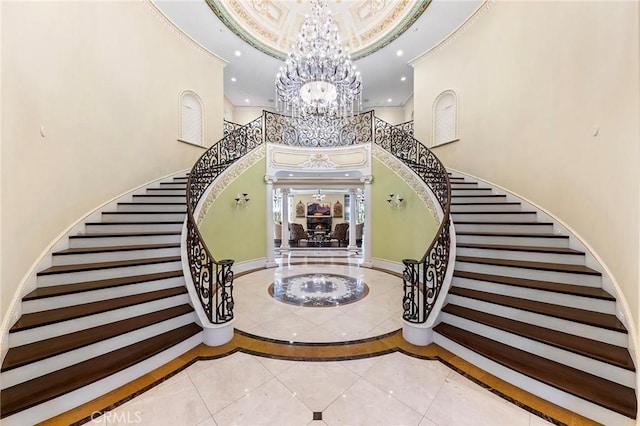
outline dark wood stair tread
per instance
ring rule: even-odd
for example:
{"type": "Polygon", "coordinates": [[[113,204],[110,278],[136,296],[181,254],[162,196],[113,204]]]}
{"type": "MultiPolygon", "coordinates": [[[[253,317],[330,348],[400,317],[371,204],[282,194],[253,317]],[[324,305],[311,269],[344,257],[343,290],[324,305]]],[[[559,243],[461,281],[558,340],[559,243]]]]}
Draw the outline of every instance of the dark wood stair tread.
{"type": "Polygon", "coordinates": [[[575,308],[524,299],[511,296],[507,296],[454,286],[449,289],[449,294],[456,295],[521,310],[584,324],[626,334],[627,330],[615,315],[607,314],[575,308]]]}
{"type": "Polygon", "coordinates": [[[171,248],[179,248],[181,243],[152,244],[136,245],[112,246],[105,246],[81,248],[71,248],[53,253],[53,256],[66,255],[81,254],[98,253],[122,251],[145,250],[171,248]]]}
{"type": "Polygon", "coordinates": [[[523,237],[546,238],[569,239],[569,237],[565,235],[546,233],[528,233],[506,232],[491,232],[469,231],[456,231],[456,235],[471,236],[485,236],[508,237],[523,237]]]}
{"type": "Polygon", "coordinates": [[[141,214],[157,215],[168,214],[185,214],[185,211],[118,211],[116,212],[102,212],[102,214],[107,216],[111,215],[116,216],[121,215],[123,216],[141,214]]]}
{"type": "MultiPolygon", "coordinates": [[[[112,221],[106,222],[86,222],[85,225],[106,225],[110,226],[115,225],[160,225],[177,224],[181,224],[185,222],[181,221],[126,221],[122,222],[112,221]]],[[[179,212],[185,214],[185,212],[179,212]]]]}
{"type": "Polygon", "coordinates": [[[461,224],[484,225],[523,225],[546,226],[551,226],[554,224],[550,222],[523,221],[502,222],[500,221],[466,221],[454,220],[454,224],[461,224]]]}
{"type": "Polygon", "coordinates": [[[466,214],[473,215],[483,215],[481,214],[490,215],[536,215],[536,212],[532,211],[459,211],[455,212],[451,212],[451,214],[462,215],[466,214]]]}
{"type": "Polygon", "coordinates": [[[563,247],[526,246],[515,245],[493,244],[467,243],[456,243],[457,247],[470,248],[486,249],[506,251],[537,252],[538,253],[564,254],[571,255],[584,255],[584,252],[569,248],[563,247]]]}
{"type": "Polygon", "coordinates": [[[553,387],[633,419],[636,419],[637,403],[635,393],[633,389],[584,372],[497,342],[444,323],[440,323],[433,329],[438,333],[463,346],[501,365],[553,387]]]}
{"type": "Polygon", "coordinates": [[[501,266],[540,270],[559,272],[563,272],[596,276],[600,276],[602,273],[583,265],[561,264],[557,263],[537,262],[517,260],[499,259],[485,258],[466,256],[457,256],[455,261],[501,266]]]}
{"type": "Polygon", "coordinates": [[[143,199],[146,197],[184,197],[187,195],[177,194],[169,195],[171,194],[134,194],[133,196],[134,200],[136,197],[144,198],[143,199]]]}
{"type": "Polygon", "coordinates": [[[170,288],[99,301],[31,313],[23,314],[15,324],[11,327],[10,332],[16,332],[92,315],[144,303],[180,295],[187,293],[186,286],[179,286],[170,288]]]}
{"type": "Polygon", "coordinates": [[[452,193],[452,198],[467,198],[471,197],[480,198],[490,197],[499,198],[505,198],[506,200],[506,195],[502,194],[493,194],[479,195],[475,194],[465,195],[453,195],[452,193]]]}
{"type": "Polygon", "coordinates": [[[65,265],[53,266],[37,273],[38,276],[48,275],[72,272],[76,272],[123,267],[147,265],[151,264],[181,261],[181,256],[171,256],[166,257],[128,260],[81,264],[65,265]]]}
{"type": "Polygon", "coordinates": [[[464,278],[495,283],[540,290],[572,295],[599,299],[611,301],[615,301],[615,297],[598,287],[585,286],[536,280],[505,276],[455,270],[453,274],[454,277],[464,278]]]}
{"type": "Polygon", "coordinates": [[[121,206],[133,206],[137,205],[162,206],[168,205],[175,206],[182,206],[186,205],[186,202],[173,202],[169,201],[165,202],[150,202],[146,201],[144,202],[140,201],[142,202],[119,202],[118,205],[121,206]]]}
{"type": "Polygon", "coordinates": [[[183,277],[183,270],[179,270],[141,275],[130,276],[69,284],[50,286],[45,286],[37,288],[22,298],[23,301],[27,301],[78,293],[135,284],[151,281],[174,278],[183,277]]]}
{"type": "Polygon", "coordinates": [[[71,239],[78,238],[99,238],[122,237],[133,237],[156,236],[181,235],[181,231],[150,231],[148,232],[131,232],[109,233],[87,233],[70,236],[71,239]]]}
{"type": "MultiPolygon", "coordinates": [[[[519,202],[504,202],[496,201],[494,202],[451,202],[451,205],[466,206],[476,205],[481,206],[479,205],[500,206],[506,206],[521,205],[521,203],[519,202]]],[[[492,213],[492,211],[488,211],[485,213],[492,213]]],[[[463,213],[463,211],[462,211],[458,213],[463,213]]]]}
{"type": "Polygon", "coordinates": [[[125,347],[20,384],[4,389],[1,393],[1,414],[3,418],[43,403],[98,381],[152,357],[199,333],[202,329],[197,325],[192,323],[125,347]]]}
{"type": "Polygon", "coordinates": [[[193,308],[188,304],[181,305],[138,316],[67,334],[16,347],[9,349],[2,365],[2,372],[6,371],[77,349],[139,329],[193,312],[193,308]]]}
{"type": "Polygon", "coordinates": [[[456,305],[448,304],[443,308],[444,312],[479,323],[546,344],[613,365],[631,371],[636,370],[628,350],[622,347],[538,326],[456,305]]]}

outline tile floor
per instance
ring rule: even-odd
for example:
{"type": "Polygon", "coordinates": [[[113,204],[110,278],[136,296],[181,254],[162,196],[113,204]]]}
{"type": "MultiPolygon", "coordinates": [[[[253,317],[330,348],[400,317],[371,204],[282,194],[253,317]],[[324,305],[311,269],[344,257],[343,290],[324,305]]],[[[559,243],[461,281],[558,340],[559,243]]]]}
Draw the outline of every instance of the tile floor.
{"type": "MultiPolygon", "coordinates": [[[[237,352],[219,359],[196,362],[169,379],[100,417],[91,420],[89,424],[198,425],[421,425],[541,425],[550,423],[487,390],[438,361],[420,359],[398,352],[368,358],[326,362],[310,362],[279,359],[237,352]]],[[[235,281],[236,328],[250,334],[286,342],[340,342],[377,336],[400,329],[402,279],[386,273],[357,267],[358,259],[341,252],[293,252],[282,259],[280,267],[238,276],[235,281]],[[270,297],[266,289],[276,278],[310,272],[329,272],[363,279],[371,290],[363,300],[339,307],[301,307],[282,303],[270,297]]]]}

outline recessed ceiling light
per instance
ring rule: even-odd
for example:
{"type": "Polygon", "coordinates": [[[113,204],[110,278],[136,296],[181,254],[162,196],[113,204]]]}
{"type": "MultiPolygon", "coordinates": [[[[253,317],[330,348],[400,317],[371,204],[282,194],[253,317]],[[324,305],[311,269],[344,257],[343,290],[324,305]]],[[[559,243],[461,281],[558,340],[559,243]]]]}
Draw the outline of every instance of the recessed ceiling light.
{"type": "Polygon", "coordinates": [[[293,177],[295,175],[293,173],[289,173],[289,177],[293,177]]]}
{"type": "Polygon", "coordinates": [[[236,82],[237,81],[235,77],[232,77],[231,80],[232,82],[236,82]]]}
{"type": "Polygon", "coordinates": [[[245,98],[245,102],[248,103],[251,101],[247,98],[246,100],[245,98]]]}
{"type": "Polygon", "coordinates": [[[362,101],[365,103],[371,102],[370,101],[370,99],[368,98],[366,98],[362,101]]]}
{"type": "Polygon", "coordinates": [[[273,103],[274,101],[274,99],[268,99],[269,104],[270,103],[273,103]]]}
{"type": "Polygon", "coordinates": [[[391,103],[393,101],[391,100],[393,99],[389,98],[388,97],[387,102],[391,103]]]}
{"type": "Polygon", "coordinates": [[[349,173],[345,173],[345,175],[343,176],[348,177],[349,175],[349,173]]]}
{"type": "Polygon", "coordinates": [[[406,79],[406,78],[404,75],[402,78],[401,76],[401,81],[405,81],[406,79]]]}
{"type": "Polygon", "coordinates": [[[242,53],[238,50],[237,49],[234,53],[236,57],[237,56],[238,57],[242,55],[242,53]]]}
{"type": "Polygon", "coordinates": [[[401,56],[403,55],[403,51],[402,50],[398,50],[396,53],[397,56],[401,56]]]}

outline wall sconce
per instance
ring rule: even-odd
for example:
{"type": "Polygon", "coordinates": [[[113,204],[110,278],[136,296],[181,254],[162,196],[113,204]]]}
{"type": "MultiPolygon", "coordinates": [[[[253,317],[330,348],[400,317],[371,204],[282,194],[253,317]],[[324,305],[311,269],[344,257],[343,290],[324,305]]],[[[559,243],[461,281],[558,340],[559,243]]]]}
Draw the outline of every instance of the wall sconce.
{"type": "Polygon", "coordinates": [[[387,201],[388,202],[390,207],[393,208],[399,208],[404,205],[404,198],[399,194],[395,194],[391,193],[388,198],[387,201]]]}
{"type": "Polygon", "coordinates": [[[241,193],[243,194],[237,193],[235,199],[236,205],[238,205],[238,206],[247,204],[250,200],[248,197],[248,193],[241,193]]]}

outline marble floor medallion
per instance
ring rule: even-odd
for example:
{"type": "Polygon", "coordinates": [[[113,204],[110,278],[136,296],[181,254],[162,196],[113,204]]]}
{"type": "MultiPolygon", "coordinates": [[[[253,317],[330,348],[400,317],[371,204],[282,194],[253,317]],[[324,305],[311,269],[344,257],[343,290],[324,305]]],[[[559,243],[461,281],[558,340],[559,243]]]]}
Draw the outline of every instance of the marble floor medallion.
{"type": "Polygon", "coordinates": [[[271,284],[268,289],[270,295],[277,300],[285,303],[308,307],[333,307],[350,303],[363,299],[369,292],[368,286],[360,279],[342,275],[322,273],[309,273],[284,277],[271,284]]]}

